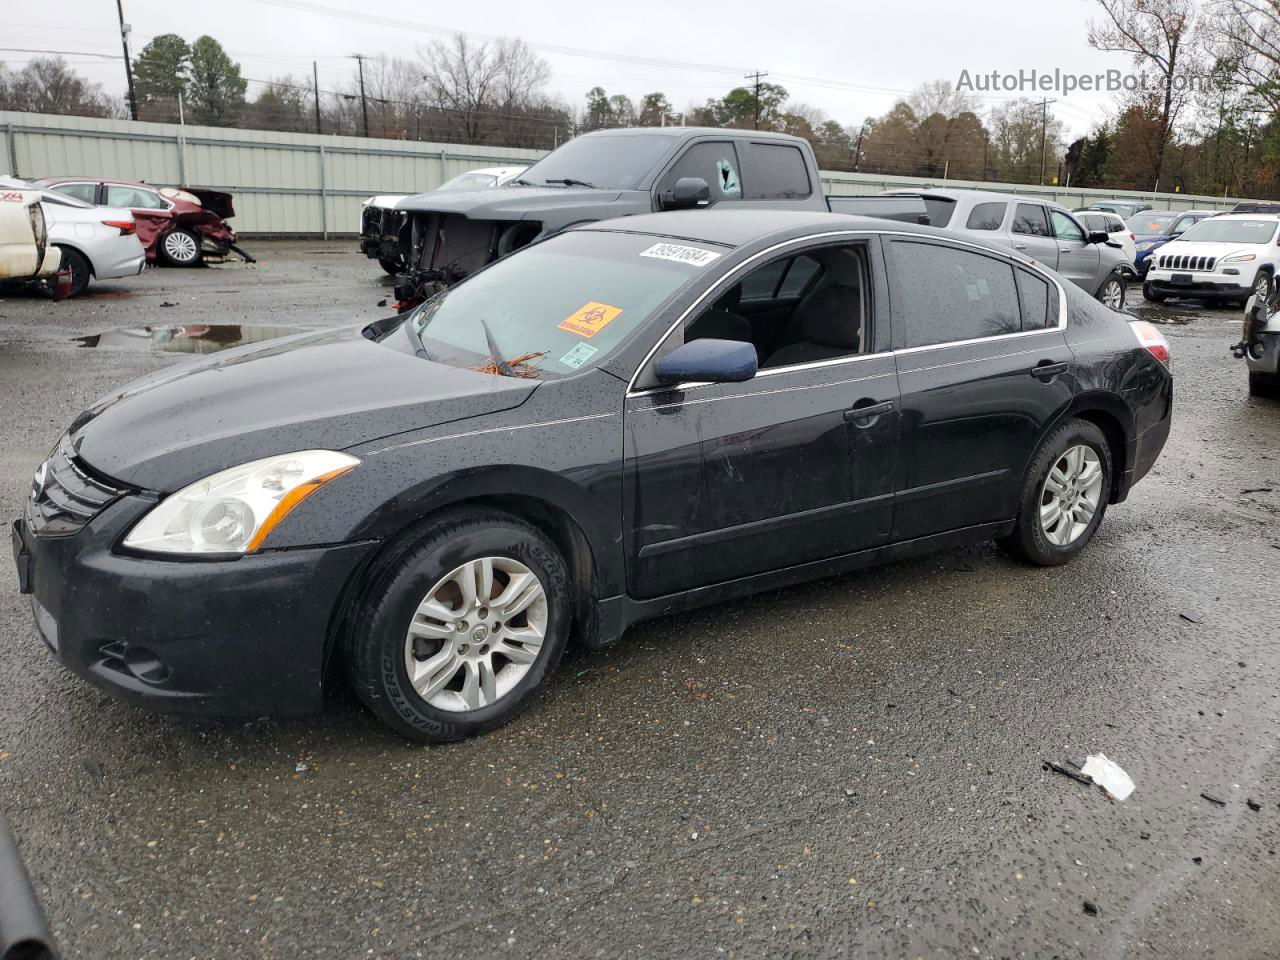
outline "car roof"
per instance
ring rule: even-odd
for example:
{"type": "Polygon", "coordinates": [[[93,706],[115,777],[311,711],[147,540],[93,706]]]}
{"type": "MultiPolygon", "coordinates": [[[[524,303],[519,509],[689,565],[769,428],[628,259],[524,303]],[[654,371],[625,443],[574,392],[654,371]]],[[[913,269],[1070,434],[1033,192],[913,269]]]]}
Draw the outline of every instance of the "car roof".
{"type": "Polygon", "coordinates": [[[1217,215],[1213,218],[1223,220],[1280,220],[1280,213],[1226,213],[1217,215]]]}
{"type": "Polygon", "coordinates": [[[791,142],[797,144],[808,143],[802,138],[774,131],[734,128],[669,126],[660,127],[605,128],[580,135],[578,139],[591,138],[629,136],[665,136],[673,139],[709,136],[753,139],[791,142]]]}
{"type": "Polygon", "coordinates": [[[62,177],[39,177],[39,182],[48,185],[53,185],[65,183],[101,183],[115,185],[121,185],[142,188],[158,192],[162,187],[156,184],[139,181],[133,181],[101,177],[83,176],[66,176],[62,177]]]}
{"type": "Polygon", "coordinates": [[[792,211],[749,208],[733,210],[693,210],[633,215],[584,224],[573,229],[628,232],[735,247],[777,236],[817,233],[823,228],[835,231],[861,230],[918,233],[922,235],[953,236],[950,232],[932,227],[879,218],[818,211],[792,211]]]}
{"type": "Polygon", "coordinates": [[[965,199],[972,199],[976,202],[1014,202],[1037,203],[1067,211],[1064,205],[1049,198],[994,191],[962,188],[925,188],[887,191],[880,196],[918,196],[924,198],[934,198],[958,201],[965,199]]]}

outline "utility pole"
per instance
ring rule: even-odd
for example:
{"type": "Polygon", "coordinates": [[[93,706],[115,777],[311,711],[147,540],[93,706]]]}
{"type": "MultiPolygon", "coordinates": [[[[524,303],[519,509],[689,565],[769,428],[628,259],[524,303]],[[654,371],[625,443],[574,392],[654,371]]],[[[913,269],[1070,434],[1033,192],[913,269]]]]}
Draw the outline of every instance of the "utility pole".
{"type": "Polygon", "coordinates": [[[357,53],[350,56],[358,61],[360,93],[362,111],[364,135],[367,139],[369,135],[369,126],[363,69],[363,62],[367,55],[357,53]]]}
{"type": "Polygon", "coordinates": [[[123,13],[122,0],[117,0],[117,6],[127,83],[128,95],[132,120],[138,120],[137,100],[135,93],[130,55],[128,43],[128,35],[131,29],[129,25],[125,23],[123,13]]]}
{"type": "Polygon", "coordinates": [[[754,82],[754,120],[753,125],[754,129],[759,129],[760,115],[760,97],[761,79],[770,75],[766,72],[757,71],[743,77],[754,82]]]}
{"type": "Polygon", "coordinates": [[[988,167],[989,135],[984,126],[984,152],[982,174],[982,179],[985,183],[987,179],[988,167]]]}
{"type": "Polygon", "coordinates": [[[318,79],[318,70],[317,61],[313,60],[313,86],[314,102],[315,124],[317,134],[322,134],[321,117],[321,111],[319,98],[318,79]]]}
{"type": "Polygon", "coordinates": [[[854,165],[853,172],[857,173],[859,169],[861,156],[861,147],[865,130],[865,123],[859,130],[857,142],[854,151],[854,165]]]}
{"type": "Polygon", "coordinates": [[[1056,99],[1050,99],[1046,98],[1040,102],[1042,109],[1042,151],[1039,184],[1043,186],[1045,169],[1047,138],[1047,106],[1052,103],[1056,102],[1056,99]]]}

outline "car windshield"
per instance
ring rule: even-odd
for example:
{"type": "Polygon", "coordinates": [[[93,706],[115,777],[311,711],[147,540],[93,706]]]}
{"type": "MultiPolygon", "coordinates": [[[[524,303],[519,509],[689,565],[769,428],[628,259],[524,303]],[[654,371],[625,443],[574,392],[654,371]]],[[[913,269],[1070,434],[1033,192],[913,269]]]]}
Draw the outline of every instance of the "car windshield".
{"type": "Polygon", "coordinates": [[[1130,232],[1137,235],[1151,235],[1164,234],[1178,218],[1179,214],[1161,214],[1139,213],[1130,218],[1126,224],[1130,232]]]}
{"type": "Polygon", "coordinates": [[[497,181],[497,177],[491,174],[473,173],[463,173],[447,181],[439,187],[437,191],[453,191],[493,188],[497,181]]]}
{"type": "Polygon", "coordinates": [[[633,189],[639,187],[674,143],[672,137],[657,134],[586,136],[569,141],[522,173],[519,179],[536,185],[549,183],[558,184],[567,180],[574,184],[587,184],[594,187],[610,189],[633,189]]]}
{"type": "Polygon", "coordinates": [[[652,236],[576,230],[557,236],[510,256],[426,303],[409,318],[429,359],[491,373],[542,378],[564,377],[604,361],[629,335],[643,325],[672,294],[691,281],[722,252],[712,245],[668,242],[652,236]]]}
{"type": "Polygon", "coordinates": [[[1218,242],[1256,244],[1268,243],[1274,236],[1277,224],[1276,219],[1252,219],[1246,220],[1236,219],[1210,218],[1188,229],[1178,238],[1182,242],[1218,242]]]}

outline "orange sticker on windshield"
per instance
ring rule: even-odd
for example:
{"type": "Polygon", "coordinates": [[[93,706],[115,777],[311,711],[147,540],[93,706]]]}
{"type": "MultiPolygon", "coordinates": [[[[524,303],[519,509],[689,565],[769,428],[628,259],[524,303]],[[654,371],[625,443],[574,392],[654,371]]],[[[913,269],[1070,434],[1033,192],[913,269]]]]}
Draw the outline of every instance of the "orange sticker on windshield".
{"type": "Polygon", "coordinates": [[[594,301],[590,301],[577,311],[558,324],[558,328],[588,339],[594,336],[623,312],[623,309],[594,301]]]}

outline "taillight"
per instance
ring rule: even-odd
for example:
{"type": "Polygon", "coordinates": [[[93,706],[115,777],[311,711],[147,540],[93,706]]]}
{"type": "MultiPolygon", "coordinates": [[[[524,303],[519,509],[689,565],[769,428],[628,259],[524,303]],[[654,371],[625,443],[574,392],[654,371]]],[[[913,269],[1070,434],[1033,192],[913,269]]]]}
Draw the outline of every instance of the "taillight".
{"type": "Polygon", "coordinates": [[[136,222],[132,220],[127,221],[119,220],[103,220],[103,225],[119,229],[121,236],[127,236],[136,234],[136,222]]]}
{"type": "Polygon", "coordinates": [[[1131,241],[1136,243],[1136,235],[1135,235],[1131,233],[1130,236],[1131,241]]]}
{"type": "Polygon", "coordinates": [[[1130,321],[1130,326],[1142,346],[1163,364],[1167,366],[1171,366],[1171,355],[1169,343],[1162,333],[1151,323],[1147,321],[1130,321]]]}

